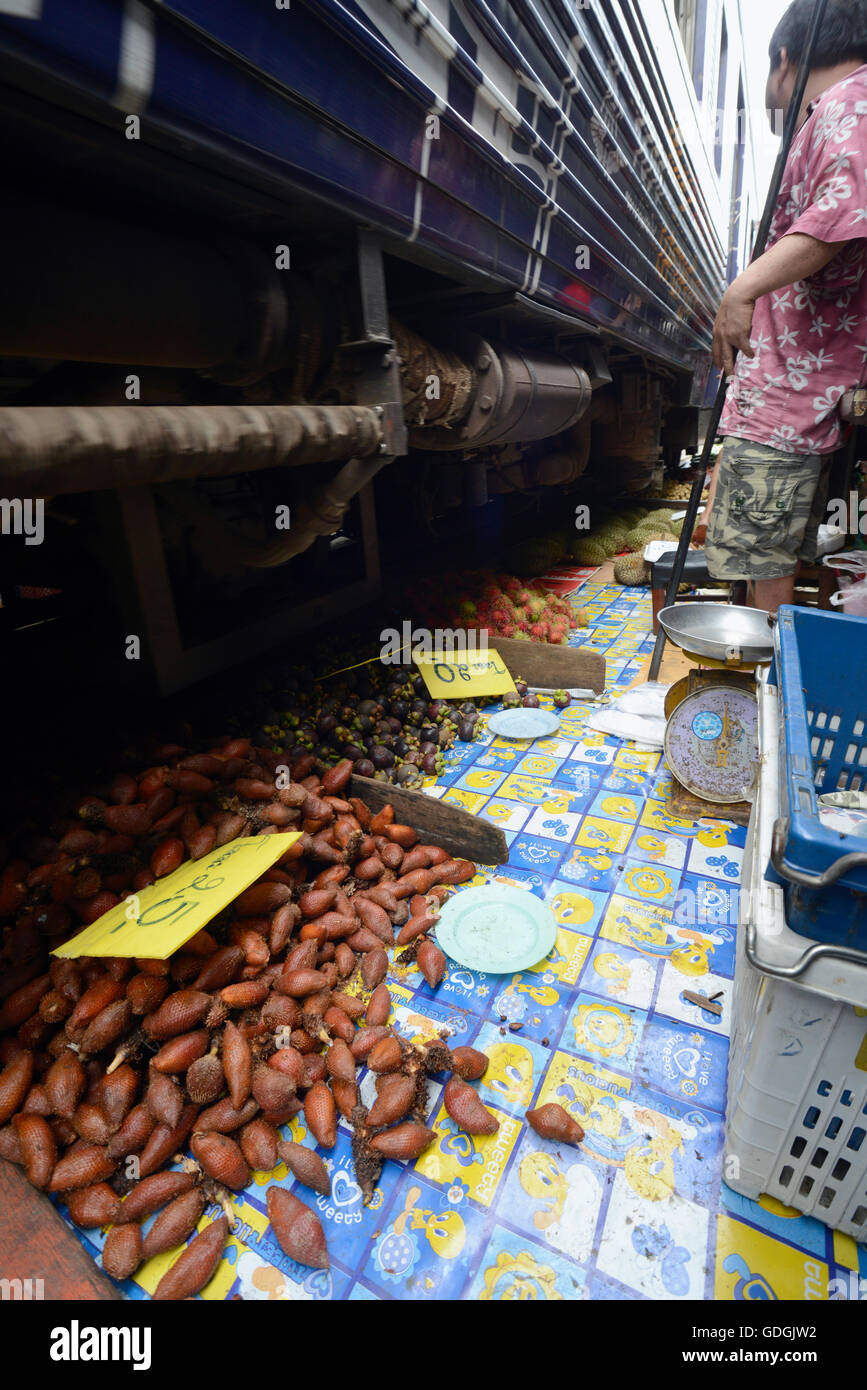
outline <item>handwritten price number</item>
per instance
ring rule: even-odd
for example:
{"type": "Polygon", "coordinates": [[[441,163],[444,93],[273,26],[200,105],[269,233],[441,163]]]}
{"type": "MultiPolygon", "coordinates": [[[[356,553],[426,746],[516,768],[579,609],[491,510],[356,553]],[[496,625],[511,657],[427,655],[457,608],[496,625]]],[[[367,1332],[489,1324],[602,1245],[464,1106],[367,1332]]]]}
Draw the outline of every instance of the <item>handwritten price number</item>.
{"type": "Polygon", "coordinates": [[[457,675],[462,680],[467,682],[486,671],[491,671],[498,675],[507,675],[506,668],[495,660],[489,660],[483,663],[478,661],[471,666],[466,663],[457,663],[453,664],[439,663],[434,665],[433,670],[435,675],[444,683],[452,683],[457,675]]]}
{"type": "MultiPolygon", "coordinates": [[[[211,891],[222,885],[225,879],[221,876],[209,879],[207,874],[201,874],[195,879],[177,890],[174,894],[151,905],[137,919],[139,925],[152,926],[173,920],[177,920],[198,905],[195,898],[191,901],[185,901],[190,893],[211,891]],[[160,915],[154,915],[160,908],[168,908],[160,915]]],[[[216,868],[237,851],[237,847],[230,850],[211,866],[216,868]]],[[[125,921],[112,928],[111,935],[127,925],[125,921]]]]}

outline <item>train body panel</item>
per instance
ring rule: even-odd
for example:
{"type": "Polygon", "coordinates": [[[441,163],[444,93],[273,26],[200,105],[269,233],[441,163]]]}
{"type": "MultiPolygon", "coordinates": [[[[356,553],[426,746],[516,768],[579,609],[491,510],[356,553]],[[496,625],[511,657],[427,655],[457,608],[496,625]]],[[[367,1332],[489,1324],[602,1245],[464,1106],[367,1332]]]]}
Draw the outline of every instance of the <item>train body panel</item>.
{"type": "Polygon", "coordinates": [[[447,0],[317,0],[237,5],[227,0],[174,0],[170,5],[134,0],[84,0],[72,10],[60,0],[33,1],[29,19],[0,14],[0,51],[19,62],[18,73],[83,89],[122,136],[123,114],[139,114],[145,141],[151,132],[177,146],[193,166],[199,155],[222,158],[239,180],[266,173],[288,199],[302,190],[391,235],[411,259],[416,249],[596,326],[614,341],[707,380],[710,324],[725,278],[729,211],[713,169],[667,1],[583,4],[570,0],[483,0],[469,7],[447,0]]]}

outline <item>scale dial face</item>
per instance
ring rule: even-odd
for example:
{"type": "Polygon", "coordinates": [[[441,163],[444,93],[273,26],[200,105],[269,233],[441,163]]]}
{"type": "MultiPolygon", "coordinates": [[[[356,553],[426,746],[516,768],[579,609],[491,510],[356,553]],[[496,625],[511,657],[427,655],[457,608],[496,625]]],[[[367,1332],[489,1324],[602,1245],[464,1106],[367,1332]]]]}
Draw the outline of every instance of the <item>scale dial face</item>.
{"type": "Polygon", "coordinates": [[[668,720],[665,737],[665,755],[668,766],[680,783],[699,798],[718,804],[734,803],[749,797],[754,786],[758,760],[756,732],[757,704],[754,693],[734,687],[714,685],[700,690],[682,700],[668,720]]]}

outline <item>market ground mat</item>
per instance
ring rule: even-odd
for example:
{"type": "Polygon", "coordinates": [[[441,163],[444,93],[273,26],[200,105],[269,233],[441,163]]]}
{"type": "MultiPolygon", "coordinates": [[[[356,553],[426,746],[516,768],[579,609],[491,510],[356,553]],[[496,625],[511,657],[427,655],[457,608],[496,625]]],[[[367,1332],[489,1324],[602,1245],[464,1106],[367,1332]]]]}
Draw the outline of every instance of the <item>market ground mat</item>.
{"type": "MultiPolygon", "coordinates": [[[[331,1175],[331,1197],[315,1197],[281,1165],[274,1176],[260,1173],[234,1201],[235,1223],[224,1261],[202,1297],[258,1299],[826,1299],[831,1279],[850,1289],[867,1273],[867,1250],[771,1200],[756,1205],[724,1185],[723,1121],[739,883],[746,831],[723,820],[681,822],[667,814],[668,776],[661,755],[585,729],[590,706],[578,703],[564,711],[558,736],[525,746],[496,738],[451,750],[447,771],[428,791],[501,826],[509,845],[509,863],[481,872],[474,881],[514,884],[548,902],[558,921],[557,945],[535,969],[509,976],[487,976],[453,965],[433,992],[415,967],[388,973],[396,1028],[409,1040],[427,1040],[446,1027],[457,1044],[473,1044],[491,1059],[478,1091],[501,1123],[494,1136],[476,1139],[458,1130],[443,1109],[440,1084],[429,1083],[430,1119],[437,1140],[416,1163],[386,1162],[372,1205],[364,1208],[354,1176],[348,1127],[341,1121],[336,1148],[323,1154],[331,1175]],[[315,1206],[327,1237],[332,1269],[314,1272],[287,1259],[269,1231],[265,1187],[276,1180],[315,1206]],[[522,1119],[527,1109],[550,1101],[561,1102],[587,1131],[580,1149],[541,1140],[522,1119]]],[[[588,613],[590,626],[571,641],[605,652],[610,689],[631,684],[651,648],[649,591],[606,584],[562,569],[552,579],[588,613]]],[[[153,1258],[119,1288],[131,1299],[149,1296],[176,1253],[153,1258]]],[[[105,1234],[75,1230],[86,1249],[97,1259],[105,1234]]],[[[312,1147],[302,1113],[283,1133],[312,1147]]],[[[370,1104],[374,1078],[360,1073],[362,1098],[370,1104]]]]}

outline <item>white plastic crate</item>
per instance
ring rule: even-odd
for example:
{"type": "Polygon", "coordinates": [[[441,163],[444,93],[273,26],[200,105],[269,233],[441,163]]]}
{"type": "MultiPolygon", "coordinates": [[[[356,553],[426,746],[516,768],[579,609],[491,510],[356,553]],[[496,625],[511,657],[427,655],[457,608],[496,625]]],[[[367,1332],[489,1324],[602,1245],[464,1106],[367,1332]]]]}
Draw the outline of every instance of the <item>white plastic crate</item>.
{"type": "Polygon", "coordinates": [[[789,931],[783,917],[782,890],[764,881],[773,824],[778,812],[776,690],[760,688],[759,745],[763,763],[749,831],[742,886],[729,1064],[726,1139],[726,1180],[736,1191],[755,1199],[765,1193],[858,1239],[867,1241],[867,962],[840,961],[827,954],[817,956],[800,977],[813,987],[768,975],[749,962],[747,952],[781,970],[801,963],[811,943],[789,931]]]}

